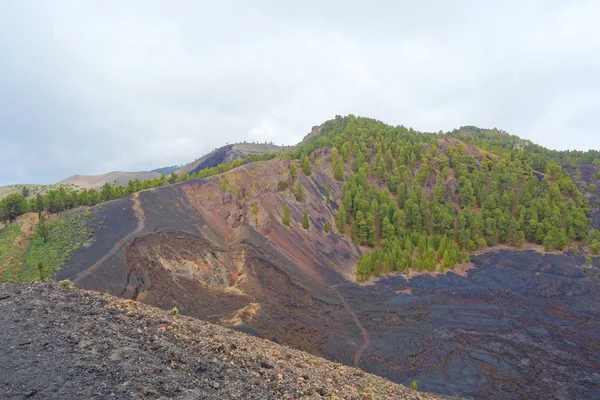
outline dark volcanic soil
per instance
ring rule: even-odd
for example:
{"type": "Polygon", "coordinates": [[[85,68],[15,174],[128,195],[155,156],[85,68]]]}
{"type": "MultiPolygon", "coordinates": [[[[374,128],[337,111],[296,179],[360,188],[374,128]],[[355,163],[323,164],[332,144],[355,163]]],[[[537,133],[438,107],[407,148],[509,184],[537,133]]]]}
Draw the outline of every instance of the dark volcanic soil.
{"type": "Polygon", "coordinates": [[[191,318],[174,315],[139,303],[74,289],[67,289],[51,283],[5,284],[0,287],[0,399],[152,399],[156,398],[201,399],[398,399],[428,400],[439,397],[413,391],[370,374],[262,340],[191,318]]]}
{"type": "Polygon", "coordinates": [[[446,276],[418,276],[408,282],[402,277],[388,277],[369,287],[346,286],[340,289],[354,308],[370,335],[371,347],[363,353],[360,367],[399,382],[406,382],[414,377],[425,390],[442,393],[481,398],[500,398],[589,399],[600,398],[600,271],[597,267],[588,269],[583,267],[583,258],[528,252],[501,251],[473,257],[476,268],[469,270],[466,278],[450,273],[446,276]],[[398,293],[409,288],[413,294],[398,293]]]}
{"type": "Polygon", "coordinates": [[[323,233],[324,222],[332,220],[335,204],[324,202],[326,185],[331,187],[332,198],[339,198],[341,183],[332,180],[326,153],[322,162],[316,162],[311,179],[301,175],[295,180],[304,186],[305,201],[299,202],[277,183],[289,179],[288,161],[276,159],[267,162],[250,164],[225,174],[230,189],[224,190],[219,177],[202,180],[192,180],[107,203],[93,210],[97,222],[93,245],[77,250],[57,279],[71,278],[79,286],[146,302],[168,310],[175,305],[180,312],[246,332],[372,372],[407,385],[417,378],[420,390],[485,399],[550,398],[565,399],[600,398],[600,259],[593,268],[583,268],[584,257],[505,251],[472,257],[475,267],[462,274],[414,277],[408,282],[401,276],[388,277],[366,287],[348,282],[361,250],[340,235],[323,233]],[[290,206],[292,225],[286,228],[280,223],[284,204],[290,206]],[[305,208],[310,213],[310,230],[303,229],[299,223],[305,208]]]}

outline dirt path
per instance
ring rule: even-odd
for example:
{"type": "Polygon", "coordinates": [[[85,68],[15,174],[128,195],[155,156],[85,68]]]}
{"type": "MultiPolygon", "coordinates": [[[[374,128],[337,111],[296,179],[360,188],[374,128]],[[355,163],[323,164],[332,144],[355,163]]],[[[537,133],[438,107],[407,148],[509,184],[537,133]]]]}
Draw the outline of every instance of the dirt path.
{"type": "Polygon", "coordinates": [[[91,274],[108,259],[116,254],[128,240],[143,230],[145,226],[145,215],[139,199],[139,193],[137,192],[132,195],[132,208],[138,221],[136,229],[135,229],[116,243],[103,257],[94,264],[85,270],[79,273],[73,281],[76,284],[85,277],[91,274]]]}
{"type": "Polygon", "coordinates": [[[347,302],[343,295],[340,293],[338,289],[334,288],[334,289],[343,305],[345,310],[351,317],[356,326],[359,328],[363,340],[363,344],[355,353],[353,362],[355,367],[359,367],[360,360],[363,352],[369,347],[371,343],[370,338],[368,332],[361,323],[357,315],[352,308],[347,302]]]}

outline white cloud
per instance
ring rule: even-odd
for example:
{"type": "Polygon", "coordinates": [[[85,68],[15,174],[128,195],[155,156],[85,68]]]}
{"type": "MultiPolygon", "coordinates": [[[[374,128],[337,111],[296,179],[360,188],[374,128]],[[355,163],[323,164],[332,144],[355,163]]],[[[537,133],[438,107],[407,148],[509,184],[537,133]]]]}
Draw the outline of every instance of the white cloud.
{"type": "Polygon", "coordinates": [[[75,173],[91,174],[114,170],[139,170],[184,163],[228,142],[255,140],[295,144],[315,125],[338,114],[352,113],[429,131],[448,130],[467,124],[501,128],[553,148],[597,148],[596,120],[600,110],[600,27],[596,23],[600,2],[455,2],[339,1],[290,4],[283,2],[108,1],[95,3],[66,0],[44,3],[12,0],[4,2],[0,22],[0,126],[4,154],[0,161],[0,184],[16,182],[53,182],[75,173]]]}

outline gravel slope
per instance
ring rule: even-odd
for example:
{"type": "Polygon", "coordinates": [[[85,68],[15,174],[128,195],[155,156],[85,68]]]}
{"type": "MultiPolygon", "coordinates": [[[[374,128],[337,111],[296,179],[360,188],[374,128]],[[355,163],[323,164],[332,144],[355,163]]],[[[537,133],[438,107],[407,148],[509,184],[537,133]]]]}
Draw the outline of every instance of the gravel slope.
{"type": "Polygon", "coordinates": [[[9,283],[0,287],[0,399],[36,398],[40,399],[107,398],[122,399],[143,398],[218,399],[320,399],[435,399],[441,397],[413,391],[379,377],[298,351],[192,318],[173,314],[139,303],[81,290],[64,288],[56,283],[38,283],[9,283]]]}

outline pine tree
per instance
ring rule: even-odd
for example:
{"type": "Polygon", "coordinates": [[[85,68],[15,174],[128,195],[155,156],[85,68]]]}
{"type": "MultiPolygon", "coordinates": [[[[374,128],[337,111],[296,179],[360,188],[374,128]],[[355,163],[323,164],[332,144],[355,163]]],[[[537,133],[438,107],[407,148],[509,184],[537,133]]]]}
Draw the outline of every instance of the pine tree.
{"type": "Polygon", "coordinates": [[[304,153],[301,159],[301,161],[302,171],[304,175],[309,176],[312,174],[312,167],[306,153],[304,153]]]}
{"type": "Polygon", "coordinates": [[[344,167],[343,160],[339,157],[334,160],[334,176],[335,180],[340,181],[344,181],[344,167]]]}
{"type": "Polygon", "coordinates": [[[47,243],[50,234],[49,227],[47,221],[47,219],[44,214],[40,213],[39,217],[39,221],[36,227],[36,233],[38,237],[42,238],[44,243],[47,243]]]}
{"type": "Polygon", "coordinates": [[[324,224],[324,232],[328,234],[330,231],[330,225],[328,221],[327,220],[324,224]]]}
{"type": "Polygon", "coordinates": [[[290,210],[288,206],[286,205],[284,208],[283,212],[282,221],[283,225],[288,226],[290,226],[291,220],[290,210]]]}
{"type": "Polygon", "coordinates": [[[308,213],[306,209],[305,208],[302,221],[302,225],[304,229],[308,230],[310,225],[309,220],[308,213]]]}
{"type": "Polygon", "coordinates": [[[39,278],[41,281],[45,281],[46,278],[44,269],[44,265],[42,261],[39,261],[37,265],[38,272],[39,276],[39,278]]]}
{"type": "Polygon", "coordinates": [[[300,182],[298,182],[296,186],[296,187],[291,189],[297,201],[302,202],[304,201],[304,188],[300,182]]]}
{"type": "Polygon", "coordinates": [[[346,221],[346,210],[344,206],[344,204],[340,204],[336,216],[335,221],[336,219],[336,226],[338,231],[341,235],[345,235],[346,221]]]}

